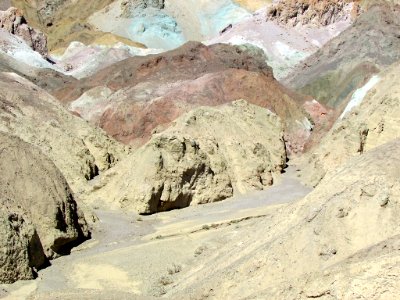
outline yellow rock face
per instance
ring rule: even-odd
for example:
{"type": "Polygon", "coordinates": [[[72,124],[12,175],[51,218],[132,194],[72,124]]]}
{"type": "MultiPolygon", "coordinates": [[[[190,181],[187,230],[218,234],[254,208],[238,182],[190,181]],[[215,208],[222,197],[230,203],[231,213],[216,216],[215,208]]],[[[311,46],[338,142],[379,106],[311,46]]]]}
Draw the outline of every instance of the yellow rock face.
{"type": "Polygon", "coordinates": [[[255,11],[272,3],[272,0],[235,0],[233,1],[250,11],[255,11]]]}
{"type": "Polygon", "coordinates": [[[93,44],[99,45],[112,46],[118,43],[122,43],[127,45],[129,46],[141,48],[146,48],[146,46],[142,44],[114,34],[110,33],[103,33],[97,37],[95,37],[92,43],[93,44]]]}

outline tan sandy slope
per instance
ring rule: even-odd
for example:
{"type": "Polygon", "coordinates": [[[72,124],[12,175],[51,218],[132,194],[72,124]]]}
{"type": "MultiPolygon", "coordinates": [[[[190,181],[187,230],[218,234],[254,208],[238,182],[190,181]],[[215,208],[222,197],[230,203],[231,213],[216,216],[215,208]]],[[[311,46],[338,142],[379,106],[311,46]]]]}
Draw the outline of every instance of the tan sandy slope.
{"type": "Polygon", "coordinates": [[[395,140],[348,162],[322,181],[320,185],[304,199],[280,210],[268,219],[262,220],[246,234],[245,230],[235,239],[221,247],[217,255],[211,255],[204,260],[203,265],[184,274],[168,295],[175,297],[183,295],[190,299],[201,299],[208,297],[219,299],[251,299],[255,298],[270,299],[304,299],[311,298],[332,299],[353,299],[359,297],[370,299],[394,299],[398,296],[399,280],[398,267],[400,259],[398,248],[399,239],[397,219],[400,212],[399,162],[400,140],[395,140]]]}
{"type": "Polygon", "coordinates": [[[75,193],[83,192],[86,188],[87,180],[91,179],[102,171],[106,170],[122,157],[125,148],[107,136],[102,130],[94,128],[81,119],[71,114],[60,105],[57,100],[40,88],[14,73],[0,73],[0,116],[1,120],[0,127],[0,132],[5,132],[19,137],[26,142],[36,146],[51,159],[62,172],[75,193]]]}

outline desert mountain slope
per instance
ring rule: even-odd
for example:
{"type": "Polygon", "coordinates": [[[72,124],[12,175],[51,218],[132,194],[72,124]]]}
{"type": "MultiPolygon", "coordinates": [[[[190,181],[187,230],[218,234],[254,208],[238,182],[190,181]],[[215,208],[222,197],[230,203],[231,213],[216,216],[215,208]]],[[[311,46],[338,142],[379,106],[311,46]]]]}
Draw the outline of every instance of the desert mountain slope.
{"type": "Polygon", "coordinates": [[[92,42],[95,39],[105,34],[92,29],[86,20],[91,14],[112,2],[112,0],[89,1],[83,0],[76,1],[70,0],[35,0],[31,1],[21,0],[11,0],[12,5],[23,10],[28,22],[33,26],[40,29],[48,35],[49,39],[49,47],[51,50],[68,46],[69,43],[75,40],[88,43],[92,42]]]}
{"type": "Polygon", "coordinates": [[[5,11],[0,11],[0,39],[1,67],[2,71],[7,71],[12,70],[35,82],[50,91],[53,88],[74,80],[74,79],[64,75],[69,75],[78,78],[86,77],[95,73],[101,69],[127,58],[138,55],[144,55],[161,52],[159,50],[151,49],[146,49],[127,40],[121,41],[110,34],[105,34],[101,37],[95,39],[93,44],[87,46],[79,42],[73,42],[65,49],[60,49],[51,53],[47,52],[47,37],[41,32],[28,25],[22,12],[18,9],[12,7],[5,11]]]}
{"type": "Polygon", "coordinates": [[[104,36],[103,38],[95,40],[93,44],[87,45],[76,41],[71,43],[70,44],[62,53],[52,53],[51,58],[56,62],[55,66],[64,74],[72,76],[79,79],[93,75],[99,71],[115,63],[134,56],[145,56],[151,54],[159,53],[162,50],[154,49],[146,49],[134,46],[130,46],[125,43],[119,42],[114,43],[112,37],[104,36]]]}
{"type": "MultiPolygon", "coordinates": [[[[84,0],[75,1],[69,0],[12,0],[12,4],[18,8],[23,9],[29,22],[34,26],[43,30],[49,37],[49,46],[51,50],[66,46],[73,41],[78,41],[89,44],[105,35],[111,33],[118,37],[122,36],[131,40],[140,42],[152,48],[170,49],[181,45],[190,40],[202,41],[206,37],[217,33],[228,25],[252,14],[237,3],[231,0],[211,1],[168,1],[104,0],[92,2],[84,0]]],[[[258,7],[269,1],[261,0],[250,0],[243,3],[246,7],[253,8],[258,7]]]]}
{"type": "Polygon", "coordinates": [[[5,11],[0,11],[0,28],[5,30],[21,38],[35,51],[45,56],[48,52],[47,45],[47,39],[45,35],[40,31],[29,26],[23,15],[22,11],[14,7],[11,7],[5,11]]]}
{"type": "Polygon", "coordinates": [[[75,81],[75,79],[62,73],[64,65],[57,65],[53,63],[30,46],[19,36],[8,31],[0,28],[0,72],[12,72],[24,77],[50,92],[54,89],[58,89],[64,85],[75,81]]]}
{"type": "Polygon", "coordinates": [[[85,219],[78,209],[72,193],[66,181],[54,164],[37,149],[17,138],[0,133],[1,144],[0,149],[0,166],[2,171],[0,178],[1,197],[0,218],[1,244],[0,282],[11,282],[21,279],[31,279],[34,274],[33,268],[37,269],[44,265],[47,259],[68,252],[72,244],[82,241],[88,235],[88,231],[85,219]]]}
{"type": "Polygon", "coordinates": [[[111,32],[142,43],[151,48],[172,49],[180,46],[188,41],[201,41],[210,37],[216,34],[227,26],[252,15],[247,10],[229,0],[212,1],[208,0],[203,1],[185,0],[141,1],[127,1],[117,0],[104,9],[94,14],[89,18],[89,22],[100,30],[107,30],[111,32]]]}
{"type": "Polygon", "coordinates": [[[347,28],[353,23],[352,8],[356,4],[342,2],[335,4],[331,4],[332,10],[327,5],[325,13],[320,13],[318,8],[325,7],[320,1],[316,7],[306,1],[301,2],[293,1],[288,3],[284,2],[276,2],[272,5],[259,10],[250,17],[231,25],[226,28],[218,35],[207,41],[206,44],[221,43],[226,43],[239,45],[244,44],[251,44],[260,48],[264,51],[269,65],[273,67],[275,78],[281,79],[287,76],[295,66],[315,52],[330,40],[335,37],[347,28]],[[313,17],[321,14],[330,16],[323,22],[315,21],[313,17]]]}
{"type": "Polygon", "coordinates": [[[152,297],[181,299],[398,299],[400,287],[400,170],[400,1],[368,0],[98,0],[0,0],[0,10],[16,4],[0,15],[0,298],[21,299],[60,299],[85,298],[145,299],[152,297]]]}
{"type": "Polygon", "coordinates": [[[359,96],[357,90],[349,105],[349,111],[342,116],[322,140],[302,158],[304,161],[303,179],[310,184],[316,185],[328,170],[333,170],[350,157],[359,155],[376,147],[390,141],[400,137],[399,133],[400,115],[400,92],[399,83],[400,65],[397,63],[391,67],[376,76],[375,84],[363,99],[359,96]],[[352,102],[356,102],[353,108],[352,102]]]}
{"type": "Polygon", "coordinates": [[[337,37],[326,44],[323,48],[296,67],[288,77],[283,80],[285,84],[302,92],[314,96],[319,102],[335,107],[343,108],[346,99],[354,90],[362,86],[374,74],[400,59],[400,41],[398,34],[400,27],[400,10],[399,5],[383,4],[374,5],[359,17],[352,26],[343,32],[337,37]]]}

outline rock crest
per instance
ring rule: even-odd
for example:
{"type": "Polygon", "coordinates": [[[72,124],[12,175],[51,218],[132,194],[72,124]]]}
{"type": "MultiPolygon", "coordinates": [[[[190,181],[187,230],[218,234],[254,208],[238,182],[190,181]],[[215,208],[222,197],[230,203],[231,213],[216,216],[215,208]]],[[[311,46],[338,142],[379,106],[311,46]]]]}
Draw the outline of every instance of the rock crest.
{"type": "Polygon", "coordinates": [[[47,45],[47,39],[44,33],[40,31],[29,26],[21,10],[11,6],[8,10],[4,11],[0,11],[0,28],[1,28],[21,38],[34,50],[38,52],[43,56],[47,56],[48,52],[47,45]]]}
{"type": "Polygon", "coordinates": [[[308,24],[316,26],[326,26],[341,20],[345,20],[349,18],[357,16],[359,12],[359,5],[353,2],[342,0],[338,1],[334,0],[326,0],[322,1],[314,0],[303,0],[299,1],[291,0],[284,0],[276,3],[269,8],[268,15],[269,19],[275,20],[279,23],[291,26],[295,26],[299,24],[303,25],[308,24]]]}

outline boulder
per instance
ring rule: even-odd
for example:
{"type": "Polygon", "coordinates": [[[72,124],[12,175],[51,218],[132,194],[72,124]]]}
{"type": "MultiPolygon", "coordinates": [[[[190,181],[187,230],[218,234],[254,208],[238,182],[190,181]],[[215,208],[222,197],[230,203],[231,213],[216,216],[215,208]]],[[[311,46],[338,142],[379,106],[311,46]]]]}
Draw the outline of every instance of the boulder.
{"type": "Polygon", "coordinates": [[[0,209],[0,247],[2,250],[0,253],[0,283],[12,283],[18,280],[28,280],[34,278],[36,270],[45,264],[46,258],[41,243],[34,226],[19,213],[13,212],[7,208],[2,206],[0,209]]]}

